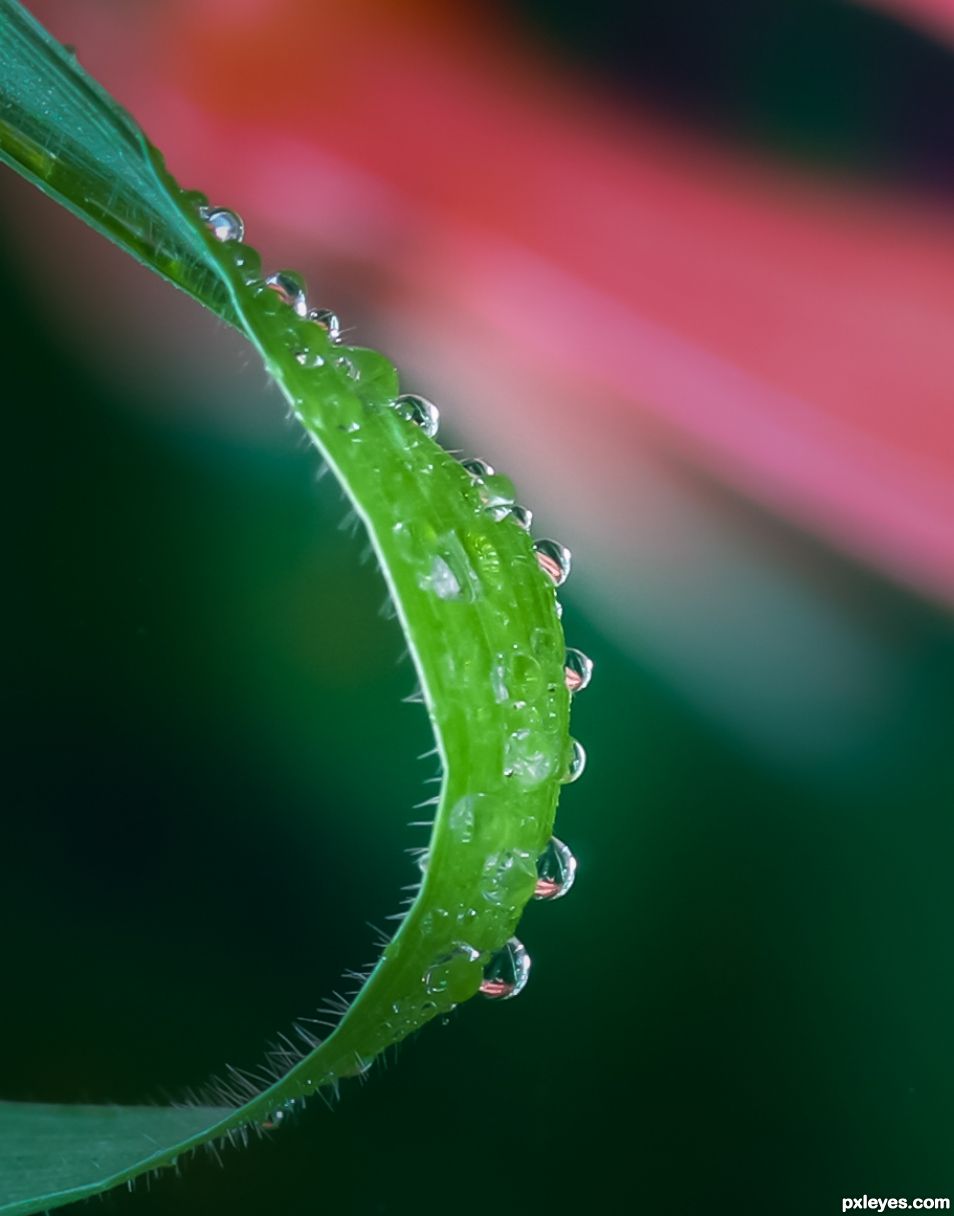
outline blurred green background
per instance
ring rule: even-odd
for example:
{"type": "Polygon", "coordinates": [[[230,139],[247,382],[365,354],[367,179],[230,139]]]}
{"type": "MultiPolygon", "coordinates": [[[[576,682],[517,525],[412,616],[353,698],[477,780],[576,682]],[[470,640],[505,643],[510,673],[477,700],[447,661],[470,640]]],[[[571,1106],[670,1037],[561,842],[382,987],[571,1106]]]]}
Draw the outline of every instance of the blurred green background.
{"type": "MultiPolygon", "coordinates": [[[[590,766],[561,804],[559,829],[581,861],[571,898],[529,908],[521,933],[535,959],[531,985],[514,1004],[473,1003],[403,1047],[363,1085],[350,1085],[334,1114],[316,1104],[267,1143],[228,1157],[225,1171],[204,1158],[149,1191],[105,1197],[105,1212],[473,1212],[630,1206],[651,1212],[839,1211],[841,1195],[954,1195],[954,764],[951,745],[954,640],[948,615],[739,501],[769,547],[794,554],[891,665],[893,700],[883,724],[837,766],[779,765],[693,703],[657,667],[623,652],[567,585],[565,631],[598,664],[593,686],[573,709],[590,766]]],[[[70,346],[54,283],[32,282],[7,230],[0,233],[2,371],[6,409],[3,760],[6,790],[0,863],[4,951],[2,1096],[49,1101],[159,1101],[231,1063],[254,1065],[266,1041],[340,985],[340,971],[371,959],[372,934],[412,878],[410,812],[431,769],[414,758],[431,746],[423,710],[400,702],[413,683],[396,624],[380,615],[384,585],[341,522],[345,508],[248,357],[205,317],[195,321],[233,364],[234,379],[213,391],[259,402],[256,426],[227,433],[208,423],[208,381],[180,376],[173,410],[148,383],[135,409],[108,364],[95,369],[70,346]]],[[[732,101],[721,118],[784,148],[792,129],[827,132],[843,91],[800,93],[797,72],[773,123],[732,101]]],[[[873,71],[883,62],[909,83],[940,51],[910,34],[878,40],[889,23],[852,11],[873,71]]],[[[906,167],[889,128],[855,96],[861,110],[839,126],[843,156],[883,145],[885,171],[906,167]]],[[[748,5],[728,9],[724,49],[754,70],[760,47],[744,45],[748,5]]],[[[576,34],[545,5],[523,14],[568,56],[576,34]]],[[[830,13],[815,5],[815,25],[801,32],[824,47],[830,13]]],[[[685,103],[677,55],[665,84],[685,103]]],[[[784,602],[770,626],[788,628],[784,602]]]]}

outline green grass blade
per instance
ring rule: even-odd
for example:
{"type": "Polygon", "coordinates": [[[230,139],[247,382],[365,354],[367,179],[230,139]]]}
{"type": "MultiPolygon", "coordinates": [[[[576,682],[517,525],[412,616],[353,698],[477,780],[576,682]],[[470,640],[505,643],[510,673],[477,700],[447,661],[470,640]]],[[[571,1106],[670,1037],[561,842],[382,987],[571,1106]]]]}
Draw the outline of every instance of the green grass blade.
{"type": "Polygon", "coordinates": [[[227,320],[233,320],[226,291],[205,258],[201,240],[156,179],[144,137],[134,121],[15,0],[0,0],[0,158],[101,233],[227,320]]]}
{"type": "Polygon", "coordinates": [[[152,1168],[177,1164],[169,1158],[168,1145],[182,1144],[185,1153],[192,1142],[203,1143],[206,1130],[231,1113],[223,1109],[196,1107],[185,1109],[174,1108],[42,1105],[22,1103],[0,1103],[0,1142],[2,1149],[0,1180],[4,1204],[1,1210],[8,1216],[22,1216],[83,1199],[122,1184],[152,1168]]]}
{"type": "Polygon", "coordinates": [[[552,580],[541,568],[528,533],[507,509],[504,479],[472,476],[398,407],[398,375],[387,359],[372,351],[338,344],[323,326],[297,312],[263,281],[259,254],[248,244],[217,241],[200,218],[197,194],[181,191],[136,125],[13,0],[0,0],[0,157],[149,266],[241,330],[256,347],[302,426],[333,470],[368,532],[400,618],[436,738],[443,773],[422,884],[399,927],[329,1036],[321,1043],[305,1034],[302,1051],[280,1049],[253,1078],[230,1070],[205,1108],[74,1108],[0,1103],[0,1214],[49,1209],[166,1165],[200,1142],[244,1138],[317,1091],[365,1071],[383,1050],[478,992],[488,960],[509,940],[536,883],[536,862],[551,836],[558,793],[572,761],[563,641],[552,580]],[[44,1145],[55,1151],[55,1164],[44,1165],[44,1145]]]}

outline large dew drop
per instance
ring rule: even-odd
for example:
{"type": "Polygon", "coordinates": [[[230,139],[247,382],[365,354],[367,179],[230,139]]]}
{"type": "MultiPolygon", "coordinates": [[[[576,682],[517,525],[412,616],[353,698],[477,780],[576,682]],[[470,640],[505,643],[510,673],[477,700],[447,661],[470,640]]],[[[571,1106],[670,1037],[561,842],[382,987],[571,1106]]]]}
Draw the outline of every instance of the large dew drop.
{"type": "Polygon", "coordinates": [[[566,580],[571,570],[571,554],[569,549],[559,542],[551,539],[541,539],[533,543],[538,563],[543,570],[551,579],[556,587],[560,587],[566,580]]]}
{"type": "Polygon", "coordinates": [[[567,648],[565,656],[564,670],[566,686],[570,693],[576,693],[585,689],[591,681],[593,669],[593,661],[580,650],[573,648],[567,648]]]}
{"type": "Polygon", "coordinates": [[[487,997],[493,999],[509,999],[520,994],[527,984],[531,965],[531,960],[524,946],[516,937],[512,937],[504,947],[494,953],[485,967],[484,978],[480,986],[480,992],[487,997]]]}
{"type": "Polygon", "coordinates": [[[216,239],[222,242],[243,241],[245,230],[244,223],[238,214],[226,208],[200,208],[200,215],[216,239]]]}
{"type": "Polygon", "coordinates": [[[395,399],[393,406],[399,416],[417,425],[429,438],[433,438],[437,435],[439,426],[439,412],[436,406],[424,397],[414,394],[402,394],[395,399]]]}
{"type": "Polygon", "coordinates": [[[307,316],[308,309],[305,285],[300,275],[293,271],[281,270],[270,275],[265,280],[266,286],[272,290],[299,316],[303,318],[307,316]]]}
{"type": "Polygon", "coordinates": [[[577,866],[577,861],[568,846],[556,837],[552,837],[537,864],[538,879],[534,892],[534,899],[550,901],[561,898],[569,892],[575,881],[577,866]]]}

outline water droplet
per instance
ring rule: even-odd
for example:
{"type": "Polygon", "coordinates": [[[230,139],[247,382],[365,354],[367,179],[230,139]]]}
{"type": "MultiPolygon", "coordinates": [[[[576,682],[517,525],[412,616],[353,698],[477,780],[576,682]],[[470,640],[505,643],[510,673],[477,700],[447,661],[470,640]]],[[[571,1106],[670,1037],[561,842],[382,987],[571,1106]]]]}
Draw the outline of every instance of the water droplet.
{"type": "Polygon", "coordinates": [[[593,669],[593,661],[580,650],[569,647],[566,651],[564,667],[566,688],[572,693],[576,693],[586,688],[591,680],[593,669]]]}
{"type": "Polygon", "coordinates": [[[523,788],[532,789],[537,787],[558,771],[559,759],[559,750],[554,741],[535,730],[521,728],[510,735],[504,747],[504,775],[523,788]]]}
{"type": "Polygon", "coordinates": [[[432,560],[430,571],[418,580],[422,589],[433,591],[440,599],[449,600],[460,598],[462,590],[460,582],[449,564],[443,557],[435,556],[432,560]]]}
{"type": "Polygon", "coordinates": [[[296,352],[295,357],[296,361],[302,366],[308,369],[313,369],[322,366],[325,362],[323,356],[317,352],[306,348],[296,352]]]}
{"type": "Polygon", "coordinates": [[[276,1109],[268,1114],[261,1124],[261,1128],[265,1130],[273,1130],[279,1126],[283,1121],[285,1117],[285,1111],[281,1109],[276,1109]]]}
{"type": "Polygon", "coordinates": [[[245,228],[244,223],[240,216],[235,212],[225,208],[204,208],[199,213],[215,238],[222,242],[240,241],[244,240],[245,228]]]}
{"type": "Polygon", "coordinates": [[[479,888],[482,899],[495,907],[505,908],[524,903],[532,894],[536,884],[537,872],[531,853],[523,849],[507,849],[489,854],[483,865],[479,888]]]}
{"type": "Polygon", "coordinates": [[[531,960],[524,946],[517,938],[512,937],[503,948],[495,952],[486,966],[480,990],[484,995],[492,999],[509,999],[520,994],[526,985],[530,973],[531,960]]]}
{"type": "Polygon", "coordinates": [[[543,693],[545,685],[544,673],[540,663],[533,655],[522,650],[515,650],[508,658],[508,687],[514,700],[534,701],[543,693]]]}
{"type": "Polygon", "coordinates": [[[529,531],[532,523],[533,514],[531,510],[517,503],[512,503],[509,509],[510,518],[519,526],[524,529],[529,531]]]}
{"type": "Polygon", "coordinates": [[[477,795],[464,795],[454,806],[451,810],[448,817],[448,826],[451,834],[460,844],[469,844],[473,839],[476,817],[477,795]]]}
{"type": "Polygon", "coordinates": [[[426,992],[431,995],[447,992],[453,985],[455,989],[459,989],[461,983],[474,982],[470,978],[470,970],[480,957],[480,952],[467,942],[456,942],[450,951],[440,956],[428,969],[423,978],[426,992]]]}
{"type": "Polygon", "coordinates": [[[586,753],[583,746],[574,738],[571,742],[571,755],[566,774],[563,779],[563,783],[572,783],[579,779],[584,771],[586,764],[586,753]]]}
{"type": "Polygon", "coordinates": [[[558,588],[567,580],[571,567],[571,557],[570,550],[558,541],[547,539],[539,539],[534,544],[537,561],[540,566],[558,588]]]}
{"type": "Polygon", "coordinates": [[[393,405],[399,416],[419,426],[427,437],[433,438],[437,435],[439,424],[439,412],[436,406],[427,399],[415,394],[402,394],[396,398],[393,405]]]}
{"type": "Polygon", "coordinates": [[[462,460],[460,466],[473,477],[479,479],[494,475],[494,468],[483,460],[473,458],[462,460]]]}
{"type": "Polygon", "coordinates": [[[294,271],[281,270],[270,275],[265,280],[266,286],[275,292],[278,297],[294,311],[296,315],[303,317],[307,316],[308,308],[304,280],[294,271]]]}
{"type": "Polygon", "coordinates": [[[568,846],[556,837],[552,837],[537,863],[538,877],[533,897],[538,900],[553,900],[561,898],[569,892],[575,881],[577,866],[577,861],[568,846]]]}
{"type": "Polygon", "coordinates": [[[487,513],[496,521],[500,521],[510,514],[515,504],[515,491],[512,481],[508,478],[499,474],[489,474],[479,480],[478,488],[481,500],[487,513]]]}
{"type": "Polygon", "coordinates": [[[335,312],[326,308],[313,308],[308,311],[307,315],[308,319],[320,325],[327,330],[329,338],[332,342],[340,341],[341,328],[339,318],[335,312]]]}

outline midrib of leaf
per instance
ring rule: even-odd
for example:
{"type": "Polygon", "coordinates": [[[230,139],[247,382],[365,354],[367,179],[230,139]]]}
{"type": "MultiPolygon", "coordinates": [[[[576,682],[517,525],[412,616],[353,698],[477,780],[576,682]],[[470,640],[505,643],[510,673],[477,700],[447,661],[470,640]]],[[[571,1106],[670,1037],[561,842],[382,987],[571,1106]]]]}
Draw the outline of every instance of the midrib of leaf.
{"type": "MultiPolygon", "coordinates": [[[[129,1147],[129,1160],[121,1169],[97,1170],[77,1128],[78,1109],[0,1102],[0,1124],[16,1122],[18,1137],[0,1139],[0,1213],[30,1213],[82,1198],[167,1163],[201,1143],[265,1123],[273,1111],[364,1070],[383,1049],[477,992],[487,957],[509,939],[535,884],[535,861],[550,837],[561,778],[569,759],[568,696],[563,679],[564,645],[552,585],[539,568],[528,535],[510,519],[496,520],[488,513],[476,482],[432,440],[390,408],[399,390],[395,368],[376,352],[333,344],[322,327],[300,318],[262,283],[258,254],[250,246],[215,241],[198,217],[196,197],[184,193],[166,172],[159,156],[132,120],[14,0],[0,0],[0,158],[122,247],[243,332],[258,350],[294,413],[333,470],[367,529],[401,621],[444,765],[425,879],[405,919],[331,1035],[271,1083],[250,1083],[259,1093],[230,1107],[210,1107],[191,1130],[192,1111],[154,1110],[155,1150],[129,1147]],[[32,1121],[39,1137],[60,1108],[71,1123],[74,1172],[45,1190],[42,1172],[19,1178],[17,1161],[32,1121]],[[461,594],[439,594],[439,573],[451,570],[461,594]],[[304,367],[296,356],[303,352],[320,366],[304,367]]],[[[150,1124],[147,1108],[134,1108],[137,1126],[150,1124]]],[[[92,1108],[99,1136],[104,1108],[92,1108]]]]}

